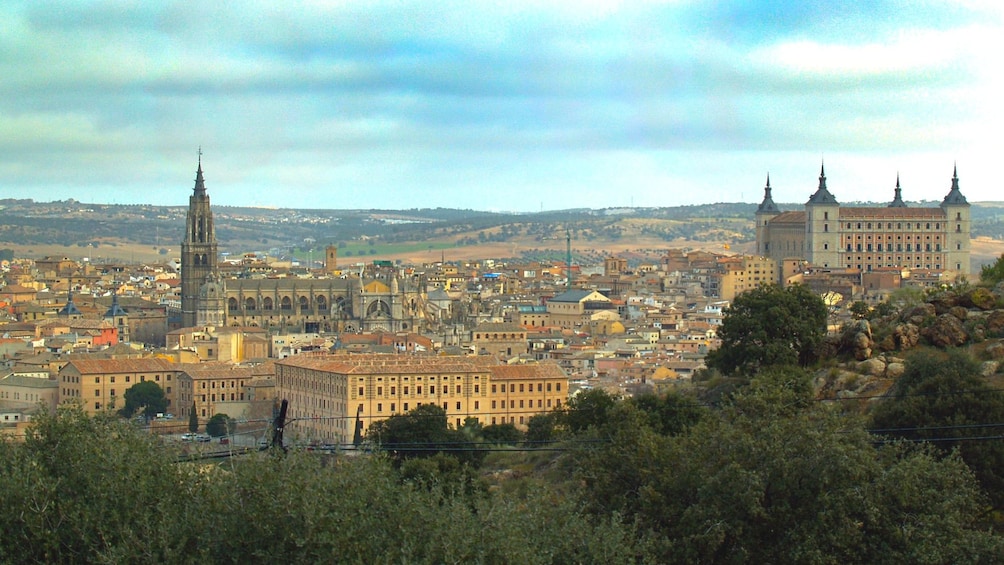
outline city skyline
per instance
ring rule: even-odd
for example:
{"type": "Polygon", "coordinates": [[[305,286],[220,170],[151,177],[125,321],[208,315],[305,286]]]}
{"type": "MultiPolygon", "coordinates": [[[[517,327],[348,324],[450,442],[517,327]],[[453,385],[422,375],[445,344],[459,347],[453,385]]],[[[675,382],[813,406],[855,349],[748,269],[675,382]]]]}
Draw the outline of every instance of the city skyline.
{"type": "Polygon", "coordinates": [[[208,190],[215,205],[296,208],[462,208],[526,212],[584,207],[669,206],[718,202],[758,202],[768,173],[776,202],[802,203],[815,189],[821,161],[825,161],[829,187],[839,201],[889,201],[899,176],[905,201],[938,201],[947,194],[956,163],[962,191],[971,202],[1000,200],[995,158],[1002,121],[999,100],[1004,90],[992,55],[1004,48],[1002,9],[993,3],[885,2],[858,6],[819,2],[689,3],[321,3],[288,8],[261,3],[191,5],[186,3],[62,2],[52,5],[12,1],[1,6],[0,66],[6,78],[0,85],[0,198],[67,199],[98,203],[184,205],[193,186],[200,145],[208,190]]]}

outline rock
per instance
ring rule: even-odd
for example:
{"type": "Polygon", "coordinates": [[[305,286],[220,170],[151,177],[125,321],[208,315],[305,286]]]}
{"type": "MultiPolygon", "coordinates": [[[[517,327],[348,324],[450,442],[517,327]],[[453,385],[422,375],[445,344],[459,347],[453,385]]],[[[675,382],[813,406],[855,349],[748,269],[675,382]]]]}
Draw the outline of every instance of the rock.
{"type": "Polygon", "coordinates": [[[924,323],[927,319],[935,317],[937,314],[935,307],[931,304],[925,303],[916,306],[904,312],[901,317],[901,320],[918,326],[924,323]]]}
{"type": "Polygon", "coordinates": [[[961,321],[965,322],[968,318],[969,312],[967,309],[961,306],[955,306],[949,309],[948,314],[953,315],[961,321]]]}
{"type": "Polygon", "coordinates": [[[989,360],[991,361],[986,361],[981,364],[981,375],[985,377],[989,377],[996,373],[1000,365],[1000,362],[995,360],[989,360]]]}
{"type": "Polygon", "coordinates": [[[857,370],[862,373],[876,377],[880,377],[884,375],[886,370],[886,364],[881,358],[871,358],[860,362],[857,366],[857,370]]]}
{"type": "Polygon", "coordinates": [[[905,370],[905,364],[901,362],[891,362],[886,365],[886,369],[885,376],[891,379],[896,379],[900,377],[904,374],[905,370]]]}
{"type": "Polygon", "coordinates": [[[985,331],[988,336],[1000,336],[1004,335],[1004,310],[994,310],[987,316],[985,326],[985,331]]]}
{"type": "Polygon", "coordinates": [[[932,345],[943,348],[958,346],[962,345],[967,341],[968,337],[967,333],[961,322],[957,317],[947,314],[942,314],[937,318],[933,324],[924,329],[921,333],[932,345]]]}
{"type": "Polygon", "coordinates": [[[895,343],[895,349],[900,350],[908,350],[918,346],[920,339],[920,330],[918,326],[912,323],[897,324],[893,330],[892,336],[895,343]]]}
{"type": "Polygon", "coordinates": [[[934,309],[938,316],[948,313],[951,308],[959,305],[958,298],[954,295],[944,291],[942,291],[929,298],[928,302],[934,309]]]}
{"type": "Polygon", "coordinates": [[[994,309],[996,304],[996,298],[990,290],[984,287],[975,287],[964,293],[960,300],[961,305],[970,308],[976,308],[985,311],[994,309]]]}
{"type": "Polygon", "coordinates": [[[987,346],[986,353],[993,359],[997,360],[1004,359],[1004,343],[998,341],[987,346]]]}

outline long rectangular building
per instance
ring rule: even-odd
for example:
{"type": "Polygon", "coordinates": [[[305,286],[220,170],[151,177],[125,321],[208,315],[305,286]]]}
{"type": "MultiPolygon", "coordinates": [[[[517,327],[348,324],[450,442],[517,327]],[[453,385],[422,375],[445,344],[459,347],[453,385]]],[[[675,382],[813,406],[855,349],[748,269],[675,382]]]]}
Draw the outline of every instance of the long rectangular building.
{"type": "Polygon", "coordinates": [[[523,428],[533,415],[545,413],[561,406],[568,397],[568,377],[560,367],[551,363],[504,365],[491,356],[455,357],[385,354],[305,354],[276,361],[275,382],[278,397],[289,400],[287,435],[299,440],[332,443],[347,443],[353,440],[356,423],[360,421],[364,435],[371,424],[397,414],[403,414],[422,404],[435,404],[443,408],[451,425],[461,427],[467,418],[475,418],[483,425],[510,423],[523,428]]]}

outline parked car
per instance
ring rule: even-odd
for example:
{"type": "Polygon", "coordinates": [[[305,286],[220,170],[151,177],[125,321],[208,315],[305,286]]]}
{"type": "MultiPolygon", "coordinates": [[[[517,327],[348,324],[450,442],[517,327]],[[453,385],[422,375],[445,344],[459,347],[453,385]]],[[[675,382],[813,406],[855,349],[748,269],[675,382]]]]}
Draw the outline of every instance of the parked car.
{"type": "Polygon", "coordinates": [[[196,433],[184,433],[181,437],[182,441],[186,442],[190,442],[194,441],[196,437],[196,433]]]}
{"type": "Polygon", "coordinates": [[[200,434],[195,437],[196,442],[202,442],[200,443],[210,442],[212,438],[208,435],[204,434],[200,434]]]}

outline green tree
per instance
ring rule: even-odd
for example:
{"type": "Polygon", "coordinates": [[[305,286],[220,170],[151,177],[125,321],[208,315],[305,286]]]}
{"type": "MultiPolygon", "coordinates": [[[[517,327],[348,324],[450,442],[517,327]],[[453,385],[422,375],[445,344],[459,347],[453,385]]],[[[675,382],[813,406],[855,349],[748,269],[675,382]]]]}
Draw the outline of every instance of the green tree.
{"type": "Polygon", "coordinates": [[[167,411],[168,401],[162,388],[155,381],[145,381],[134,384],[124,392],[125,405],[118,413],[128,419],[141,410],[148,418],[167,411]]]}
{"type": "Polygon", "coordinates": [[[367,437],[373,442],[392,454],[395,459],[399,461],[415,457],[430,457],[441,452],[452,455],[462,462],[476,463],[482,460],[484,453],[474,449],[480,441],[469,437],[459,430],[451,428],[448,423],[445,410],[435,404],[423,404],[404,414],[394,415],[387,419],[373,423],[367,432],[367,437]]]}
{"type": "Polygon", "coordinates": [[[980,279],[982,283],[991,286],[995,285],[1004,280],[1004,254],[1002,254],[994,263],[981,266],[980,279]]]}
{"type": "Polygon", "coordinates": [[[630,403],[622,403],[613,409],[608,442],[579,447],[574,458],[587,509],[599,517],[614,511],[656,539],[666,540],[654,560],[666,563],[809,563],[992,562],[1003,546],[1000,538],[984,531],[981,491],[961,459],[934,457],[929,449],[910,445],[876,446],[860,422],[808,401],[796,373],[786,371],[758,380],[735,395],[728,407],[675,436],[664,436],[642,424],[648,418],[630,403]]]}
{"type": "Polygon", "coordinates": [[[563,421],[569,432],[574,434],[582,432],[590,428],[601,428],[607,423],[611,409],[615,406],[618,399],[602,389],[590,389],[578,393],[570,399],[563,414],[563,421]]]}
{"type": "Polygon", "coordinates": [[[706,411],[693,397],[684,395],[677,392],[671,392],[662,395],[652,394],[644,394],[633,397],[627,401],[635,406],[646,418],[647,425],[658,433],[666,435],[675,435],[685,431],[695,424],[705,415],[706,411]]]}
{"type": "Polygon", "coordinates": [[[538,414],[530,417],[527,422],[527,430],[525,436],[525,440],[529,446],[549,443],[555,441],[558,436],[558,432],[560,413],[556,412],[548,412],[550,413],[538,414]]]}
{"type": "Polygon", "coordinates": [[[235,428],[235,422],[227,414],[219,413],[210,418],[206,425],[206,433],[213,437],[220,437],[225,436],[233,432],[235,428]]]}
{"type": "Polygon", "coordinates": [[[777,285],[762,285],[736,297],[725,313],[718,335],[722,342],[720,348],[708,354],[706,364],[724,374],[740,373],[753,374],[761,368],[774,365],[808,365],[816,360],[818,348],[826,334],[827,311],[822,299],[804,285],[793,285],[783,288],[777,285]]]}
{"type": "Polygon", "coordinates": [[[508,423],[496,424],[485,426],[482,430],[482,437],[485,442],[495,445],[516,445],[524,439],[524,435],[514,424],[508,423]]]}
{"type": "Polygon", "coordinates": [[[959,349],[943,355],[929,352],[916,353],[907,359],[906,370],[896,383],[890,397],[876,406],[872,414],[872,425],[876,433],[916,441],[929,441],[946,455],[957,450],[983,486],[997,510],[1004,508],[1004,442],[993,438],[999,435],[999,426],[1004,420],[1004,393],[989,385],[981,375],[979,363],[959,349]]]}
{"type": "Polygon", "coordinates": [[[196,409],[196,404],[193,402],[189,413],[188,430],[191,433],[195,433],[198,431],[199,425],[198,417],[196,409]]]}
{"type": "Polygon", "coordinates": [[[858,300],[854,302],[848,307],[848,311],[857,319],[863,319],[868,318],[871,312],[871,308],[863,301],[858,300]]]}

